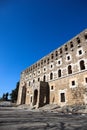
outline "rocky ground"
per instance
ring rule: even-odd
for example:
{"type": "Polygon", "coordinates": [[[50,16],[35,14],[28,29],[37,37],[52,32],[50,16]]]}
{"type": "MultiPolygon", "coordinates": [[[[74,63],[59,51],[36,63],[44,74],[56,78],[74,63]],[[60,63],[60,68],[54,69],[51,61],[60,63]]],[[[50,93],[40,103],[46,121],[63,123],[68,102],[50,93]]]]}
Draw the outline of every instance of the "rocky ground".
{"type": "Polygon", "coordinates": [[[57,105],[47,105],[38,109],[41,110],[45,111],[56,112],[61,113],[74,114],[86,114],[87,112],[87,105],[82,105],[68,106],[60,107],[57,105]]]}
{"type": "Polygon", "coordinates": [[[5,108],[0,108],[0,130],[9,130],[7,129],[12,130],[87,130],[87,115],[85,114],[80,115],[82,114],[79,114],[78,115],[72,114],[67,114],[55,112],[51,112],[38,110],[33,110],[31,111],[23,109],[10,108],[9,106],[9,108],[3,107],[5,108]]]}
{"type": "Polygon", "coordinates": [[[30,109],[29,106],[23,105],[22,106],[16,107],[9,107],[3,106],[5,107],[0,107],[0,130],[87,130],[87,114],[85,113],[74,113],[76,111],[74,110],[79,108],[81,110],[85,107],[80,108],[80,106],[78,106],[73,108],[65,107],[67,108],[60,108],[56,105],[47,105],[41,108],[37,109],[30,109]],[[72,108],[73,110],[74,111],[72,114],[72,108]]]}
{"type": "MultiPolygon", "coordinates": [[[[48,112],[46,111],[51,112],[63,113],[68,114],[86,114],[87,112],[87,105],[82,105],[68,106],[60,107],[57,105],[51,104],[52,105],[47,104],[49,105],[46,105],[37,109],[39,111],[41,111],[48,112]]],[[[27,105],[21,105],[16,108],[18,109],[22,109],[35,110],[35,106],[33,107],[31,107],[27,105]]]]}
{"type": "MultiPolygon", "coordinates": [[[[60,113],[75,114],[86,114],[87,112],[87,105],[81,105],[67,106],[61,107],[55,104],[51,104],[49,105],[50,104],[46,105],[37,109],[39,111],[43,111],[56,112],[60,113]]],[[[17,106],[16,105],[15,103],[11,103],[10,101],[2,101],[4,102],[0,102],[0,107],[9,107],[13,108],[20,109],[35,110],[34,111],[36,110],[35,106],[33,107],[28,106],[30,105],[25,105],[25,104],[17,106]]]]}
{"type": "Polygon", "coordinates": [[[15,103],[11,103],[11,101],[0,101],[0,107],[12,107],[17,105],[15,103]]]}

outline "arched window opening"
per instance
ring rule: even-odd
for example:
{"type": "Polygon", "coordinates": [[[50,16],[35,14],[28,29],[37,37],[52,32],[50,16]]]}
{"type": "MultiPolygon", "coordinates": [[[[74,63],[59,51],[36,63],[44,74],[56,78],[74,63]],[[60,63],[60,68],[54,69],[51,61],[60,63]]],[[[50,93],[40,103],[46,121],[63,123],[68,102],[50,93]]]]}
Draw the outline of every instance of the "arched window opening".
{"type": "Polygon", "coordinates": [[[66,44],[65,47],[65,51],[68,51],[68,48],[66,44]]]}
{"type": "Polygon", "coordinates": [[[41,60],[41,65],[43,65],[43,60],[41,60]]]}
{"type": "Polygon", "coordinates": [[[43,80],[45,83],[46,79],[46,76],[44,75],[43,80]]]}
{"type": "Polygon", "coordinates": [[[53,65],[51,65],[51,68],[53,68],[53,65]]]}
{"type": "Polygon", "coordinates": [[[56,58],[58,55],[58,51],[56,51],[55,54],[56,58]]]}
{"type": "Polygon", "coordinates": [[[40,63],[38,63],[38,68],[40,65],[40,63]]]}
{"type": "Polygon", "coordinates": [[[47,64],[49,64],[49,59],[50,61],[49,57],[47,60],[47,64]]]}
{"type": "Polygon", "coordinates": [[[72,66],[70,64],[68,67],[68,74],[72,74],[72,66]]]}
{"type": "Polygon", "coordinates": [[[50,73],[50,80],[54,79],[53,78],[53,73],[50,73]]]}
{"type": "Polygon", "coordinates": [[[67,56],[67,60],[70,60],[70,56],[67,56]]]}
{"type": "Polygon", "coordinates": [[[80,70],[84,70],[85,69],[85,65],[84,60],[81,60],[80,63],[80,70]]]}
{"type": "Polygon", "coordinates": [[[46,58],[44,61],[44,65],[46,62],[46,58]]]}
{"type": "Polygon", "coordinates": [[[78,44],[81,43],[80,38],[78,36],[76,39],[78,44]]]}
{"type": "Polygon", "coordinates": [[[62,48],[60,48],[60,54],[62,54],[62,48]]]}
{"type": "Polygon", "coordinates": [[[29,80],[29,87],[31,83],[29,80]]]}
{"type": "Polygon", "coordinates": [[[40,78],[38,78],[38,83],[40,80],[40,78]]]}
{"type": "Polygon", "coordinates": [[[70,43],[70,47],[73,48],[73,42],[71,41],[70,43]]]}
{"type": "Polygon", "coordinates": [[[58,77],[61,77],[61,70],[58,70],[58,77]]]}
{"type": "Polygon", "coordinates": [[[51,59],[55,58],[54,57],[53,53],[52,55],[51,53],[51,59]]]}
{"type": "Polygon", "coordinates": [[[37,64],[35,66],[37,69],[37,64]]]}

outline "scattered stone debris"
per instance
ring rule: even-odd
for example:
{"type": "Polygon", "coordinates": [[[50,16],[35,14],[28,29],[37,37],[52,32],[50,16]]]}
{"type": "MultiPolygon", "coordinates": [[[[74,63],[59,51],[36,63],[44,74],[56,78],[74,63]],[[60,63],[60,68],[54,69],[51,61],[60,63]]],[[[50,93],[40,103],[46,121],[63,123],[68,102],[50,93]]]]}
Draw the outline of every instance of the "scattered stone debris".
{"type": "Polygon", "coordinates": [[[82,114],[87,113],[87,105],[79,105],[71,106],[67,106],[61,107],[57,105],[47,105],[41,108],[38,109],[41,110],[48,111],[61,113],[70,114],[82,114]]]}
{"type": "MultiPolygon", "coordinates": [[[[15,108],[13,109],[12,107],[4,108],[2,106],[2,109],[0,109],[0,130],[8,130],[6,129],[11,130],[87,130],[87,116],[86,114],[80,115],[70,115],[62,113],[58,113],[46,111],[36,111],[36,109],[33,111],[26,110],[24,109],[20,109],[22,110],[15,108]]],[[[45,107],[46,109],[46,106],[45,107]]]]}
{"type": "Polygon", "coordinates": [[[9,101],[1,101],[0,103],[0,107],[12,107],[16,106],[16,104],[9,101]]]}
{"type": "Polygon", "coordinates": [[[54,112],[68,114],[83,114],[87,113],[87,106],[85,105],[79,105],[69,106],[65,106],[61,107],[55,104],[50,104],[49,106],[49,104],[42,107],[36,109],[36,107],[34,106],[32,107],[28,105],[23,104],[25,105],[21,105],[16,108],[21,109],[25,109],[34,111],[38,111],[47,112],[45,111],[54,112]]]}
{"type": "Polygon", "coordinates": [[[39,108],[34,107],[36,106],[30,107],[32,106],[24,104],[22,105],[16,106],[16,105],[8,101],[2,101],[4,102],[0,102],[0,107],[15,107],[17,109],[23,109],[31,111],[39,111],[46,112],[46,111],[50,112],[54,112],[68,114],[82,114],[83,115],[87,113],[87,105],[79,105],[69,106],[65,106],[61,107],[56,104],[49,104],[39,108]]]}

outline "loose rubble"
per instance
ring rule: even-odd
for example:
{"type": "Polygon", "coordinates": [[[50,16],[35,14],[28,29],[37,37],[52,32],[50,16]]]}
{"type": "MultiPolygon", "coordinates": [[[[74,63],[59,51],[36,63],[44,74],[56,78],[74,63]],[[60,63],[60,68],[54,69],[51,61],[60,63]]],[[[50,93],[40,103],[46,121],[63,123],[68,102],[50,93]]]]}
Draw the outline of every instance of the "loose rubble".
{"type": "Polygon", "coordinates": [[[55,104],[50,104],[46,105],[42,107],[36,109],[35,107],[32,107],[28,105],[21,105],[16,108],[19,109],[24,109],[32,111],[37,111],[50,112],[54,112],[68,114],[86,114],[87,112],[87,105],[79,105],[69,106],[65,106],[61,107],[55,104]]]}
{"type": "Polygon", "coordinates": [[[0,103],[0,107],[12,107],[14,104],[9,101],[1,101],[0,103]]]}
{"type": "Polygon", "coordinates": [[[34,107],[32,107],[30,106],[25,104],[17,106],[14,104],[10,102],[4,101],[5,102],[0,102],[0,107],[15,107],[17,109],[25,109],[31,111],[41,111],[46,112],[46,111],[50,112],[54,112],[68,114],[86,114],[87,112],[87,105],[79,105],[69,106],[65,106],[61,107],[56,104],[48,104],[42,107],[36,109],[35,105],[34,107]]]}
{"type": "Polygon", "coordinates": [[[57,106],[53,107],[51,104],[50,109],[52,108],[52,111],[52,112],[48,110],[45,110],[50,106],[44,106],[45,108],[46,109],[42,110],[44,108],[36,109],[32,109],[30,112],[30,109],[26,108],[28,109],[23,108],[25,109],[21,108],[24,106],[22,105],[20,110],[18,107],[11,107],[5,108],[7,107],[2,107],[2,109],[0,109],[0,130],[8,130],[6,129],[13,130],[87,130],[87,114],[76,114],[78,115],[72,114],[71,115],[64,113],[62,113],[54,111],[53,110],[56,110],[57,108],[57,106]]]}
{"type": "Polygon", "coordinates": [[[48,111],[61,113],[70,114],[83,114],[87,113],[87,105],[81,105],[83,106],[79,105],[69,106],[65,106],[61,107],[57,105],[47,105],[41,108],[39,108],[39,110],[48,111]]]}

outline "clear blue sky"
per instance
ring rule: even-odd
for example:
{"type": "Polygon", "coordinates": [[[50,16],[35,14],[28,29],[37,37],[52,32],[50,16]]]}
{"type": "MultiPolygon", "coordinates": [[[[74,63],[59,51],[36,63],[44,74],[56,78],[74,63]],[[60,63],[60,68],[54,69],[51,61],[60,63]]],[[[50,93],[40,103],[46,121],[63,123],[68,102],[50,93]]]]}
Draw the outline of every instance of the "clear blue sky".
{"type": "Polygon", "coordinates": [[[87,0],[0,0],[0,97],[1,97],[3,93],[10,92],[11,92],[11,90],[15,88],[17,80],[19,82],[21,70],[22,71],[23,70],[41,58],[45,55],[46,55],[51,51],[57,48],[80,32],[87,28],[87,0]]]}

